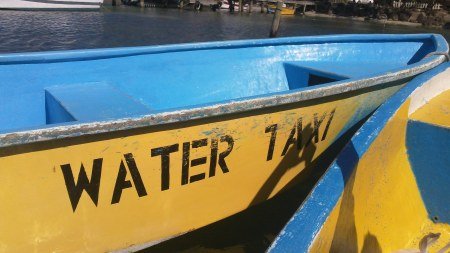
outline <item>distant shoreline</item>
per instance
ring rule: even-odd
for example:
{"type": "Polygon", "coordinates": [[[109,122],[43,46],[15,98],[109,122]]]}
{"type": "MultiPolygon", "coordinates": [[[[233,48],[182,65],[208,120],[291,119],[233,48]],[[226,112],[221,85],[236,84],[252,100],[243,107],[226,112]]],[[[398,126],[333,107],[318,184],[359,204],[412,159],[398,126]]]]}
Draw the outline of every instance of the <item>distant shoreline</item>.
{"type": "MultiPolygon", "coordinates": [[[[446,29],[442,26],[430,25],[426,26],[419,22],[403,21],[396,20],[380,19],[372,18],[368,19],[367,17],[344,16],[333,14],[319,13],[312,11],[308,11],[303,14],[298,13],[293,16],[317,17],[331,19],[336,19],[365,22],[377,24],[388,25],[404,26],[413,27],[427,27],[437,29],[446,29]]],[[[206,5],[203,11],[212,11],[206,5]]],[[[125,5],[120,5],[112,8],[116,8],[120,6],[124,6],[125,5]]],[[[110,0],[105,0],[105,2],[112,1],[110,0]]],[[[155,8],[159,8],[156,5],[155,8]]],[[[245,10],[244,13],[248,13],[245,10]]],[[[254,12],[259,12],[258,10],[254,12]]],[[[257,7],[253,7],[256,9],[257,7]]]]}
{"type": "Polygon", "coordinates": [[[400,25],[412,27],[421,27],[424,26],[420,23],[416,23],[405,21],[382,20],[377,19],[373,19],[367,20],[363,17],[350,17],[340,16],[332,14],[327,14],[311,12],[306,12],[303,16],[310,17],[317,17],[335,19],[342,19],[360,21],[365,22],[369,22],[381,24],[398,25],[400,25]]]}

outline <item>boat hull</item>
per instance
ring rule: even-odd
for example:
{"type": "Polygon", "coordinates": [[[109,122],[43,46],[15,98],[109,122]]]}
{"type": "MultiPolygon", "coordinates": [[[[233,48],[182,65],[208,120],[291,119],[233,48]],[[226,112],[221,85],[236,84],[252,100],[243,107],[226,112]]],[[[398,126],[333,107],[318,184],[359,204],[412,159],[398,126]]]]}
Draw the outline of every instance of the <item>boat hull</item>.
{"type": "Polygon", "coordinates": [[[42,145],[33,145],[0,153],[0,164],[3,169],[0,190],[3,197],[9,200],[0,211],[4,229],[0,235],[8,252],[20,252],[36,249],[44,252],[56,248],[62,252],[81,250],[86,251],[106,251],[131,247],[135,249],[145,247],[217,221],[270,198],[288,186],[308,179],[309,165],[322,153],[345,131],[372,111],[386,98],[399,89],[402,82],[388,88],[368,91],[350,96],[337,96],[330,100],[319,99],[303,105],[226,117],[183,125],[127,131],[117,134],[86,137],[57,141],[42,145]],[[35,240],[43,235],[47,236],[36,245],[35,240]]]}
{"type": "Polygon", "coordinates": [[[94,10],[99,9],[103,1],[104,0],[2,0],[0,3],[0,9],[28,10],[94,10]]]}
{"type": "Polygon", "coordinates": [[[384,104],[357,133],[331,166],[307,199],[272,245],[270,252],[285,252],[289,251],[310,252],[415,252],[419,252],[419,248],[427,252],[437,252],[446,246],[450,240],[449,209],[450,200],[448,193],[450,122],[447,116],[449,107],[450,91],[446,81],[450,76],[450,64],[445,64],[416,78],[384,104]]]}
{"type": "Polygon", "coordinates": [[[448,52],[448,46],[441,36],[433,35],[353,35],[205,43],[166,46],[0,55],[1,95],[4,101],[0,105],[0,192],[5,208],[0,209],[0,221],[5,229],[0,231],[1,246],[10,252],[45,251],[108,251],[125,249],[133,251],[188,232],[232,215],[269,198],[292,185],[308,181],[314,170],[313,164],[346,132],[367,116],[387,98],[417,74],[437,66],[444,61],[445,56],[426,54],[448,52]],[[380,51],[390,56],[379,60],[380,51]],[[257,66],[256,71],[248,71],[248,66],[257,66]],[[172,62],[171,68],[159,67],[172,62]],[[230,68],[216,68],[226,63],[230,68]]]}

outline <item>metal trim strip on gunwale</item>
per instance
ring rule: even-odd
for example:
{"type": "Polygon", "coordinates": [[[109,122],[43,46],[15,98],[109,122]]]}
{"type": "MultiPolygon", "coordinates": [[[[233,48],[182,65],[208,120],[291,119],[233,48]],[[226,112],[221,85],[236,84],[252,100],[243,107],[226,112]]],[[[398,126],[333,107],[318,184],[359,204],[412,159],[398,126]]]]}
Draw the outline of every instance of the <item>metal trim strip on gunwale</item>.
{"type": "MultiPolygon", "coordinates": [[[[417,75],[437,66],[445,61],[445,56],[440,55],[430,57],[423,62],[413,64],[396,72],[357,80],[337,83],[316,88],[303,89],[285,94],[271,94],[254,98],[243,98],[239,100],[233,100],[201,107],[159,112],[138,117],[96,122],[82,123],[70,125],[54,126],[55,127],[19,131],[0,134],[0,148],[5,147],[44,141],[74,137],[126,130],[137,128],[181,122],[203,118],[249,111],[265,108],[273,107],[340,94],[375,86],[380,84],[392,82],[417,75]]],[[[445,47],[445,52],[448,52],[448,45],[437,45],[437,50],[441,50],[445,47]]]]}

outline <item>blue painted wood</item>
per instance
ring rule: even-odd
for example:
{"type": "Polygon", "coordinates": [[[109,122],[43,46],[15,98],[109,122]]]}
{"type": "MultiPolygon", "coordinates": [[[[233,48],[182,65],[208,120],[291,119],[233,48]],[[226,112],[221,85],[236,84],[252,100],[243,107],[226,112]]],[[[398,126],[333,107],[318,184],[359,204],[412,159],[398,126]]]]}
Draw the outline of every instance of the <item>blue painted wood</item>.
{"type": "Polygon", "coordinates": [[[65,122],[77,121],[76,120],[73,115],[70,114],[57,99],[53,96],[47,91],[45,91],[45,102],[46,120],[46,124],[57,124],[65,122]]]}
{"type": "MultiPolygon", "coordinates": [[[[350,77],[347,81],[396,70],[405,70],[418,64],[419,56],[431,51],[447,51],[447,44],[440,35],[420,34],[416,35],[349,35],[238,41],[127,48],[15,54],[0,55],[0,116],[0,132],[11,132],[16,130],[48,127],[45,104],[45,88],[56,85],[62,86],[96,82],[104,82],[154,111],[165,112],[181,108],[185,109],[201,107],[207,104],[231,101],[251,97],[263,97],[274,94],[287,94],[302,89],[311,89],[304,84],[289,85],[284,63],[294,63],[299,66],[333,74],[333,75],[350,77]]],[[[430,61],[426,59],[420,63],[430,61]]]]}
{"type": "Polygon", "coordinates": [[[119,118],[125,118],[147,114],[152,111],[141,103],[132,99],[131,97],[106,83],[87,83],[82,84],[55,86],[45,88],[46,92],[47,114],[47,119],[59,119],[56,121],[52,121],[47,123],[59,123],[76,120],[82,122],[98,121],[119,118]],[[65,115],[70,115],[71,117],[64,118],[64,112],[61,111],[65,111],[65,115]],[[57,101],[57,103],[47,103],[47,101],[57,101]]]}
{"type": "Polygon", "coordinates": [[[337,74],[335,70],[331,70],[335,73],[326,72],[327,68],[321,68],[317,69],[313,68],[308,68],[304,67],[301,63],[295,62],[284,62],[284,67],[286,74],[287,81],[289,89],[297,89],[320,84],[333,82],[348,79],[350,77],[337,74]]]}
{"type": "Polygon", "coordinates": [[[359,160],[365,153],[389,120],[411,94],[414,90],[429,80],[434,76],[450,67],[448,62],[437,67],[418,76],[401,89],[389,99],[381,106],[375,112],[359,130],[338,156],[336,159],[316,185],[308,197],[277,237],[269,249],[268,252],[307,252],[315,237],[340,198],[343,192],[345,185],[359,160]]]}
{"type": "Polygon", "coordinates": [[[407,145],[408,155],[419,189],[430,219],[436,222],[441,222],[450,223],[450,168],[450,129],[442,126],[433,125],[425,122],[415,121],[409,120],[407,127],[406,143],[407,145]]]}

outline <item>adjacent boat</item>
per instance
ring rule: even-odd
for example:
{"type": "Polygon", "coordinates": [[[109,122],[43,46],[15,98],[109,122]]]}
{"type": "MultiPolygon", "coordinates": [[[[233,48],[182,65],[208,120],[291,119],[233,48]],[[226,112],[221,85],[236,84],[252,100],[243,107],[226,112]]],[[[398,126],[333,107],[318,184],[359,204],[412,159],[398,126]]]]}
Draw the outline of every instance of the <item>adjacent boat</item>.
{"type": "Polygon", "coordinates": [[[379,108],[355,135],[323,176],[307,199],[283,230],[270,248],[270,252],[447,252],[450,248],[450,105],[450,64],[446,63],[415,78],[379,108]]]}
{"type": "Polygon", "coordinates": [[[86,10],[99,9],[104,0],[0,0],[0,9],[30,10],[86,10]]]}
{"type": "Polygon", "coordinates": [[[349,129],[363,119],[413,77],[444,62],[449,47],[441,35],[424,34],[420,35],[351,35],[287,38],[127,48],[10,54],[0,55],[0,197],[2,204],[0,211],[0,247],[8,252],[49,251],[109,251],[121,249],[137,250],[225,218],[273,196],[290,185],[305,182],[322,154],[349,129]]]}

